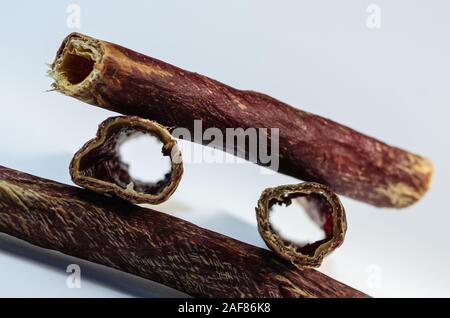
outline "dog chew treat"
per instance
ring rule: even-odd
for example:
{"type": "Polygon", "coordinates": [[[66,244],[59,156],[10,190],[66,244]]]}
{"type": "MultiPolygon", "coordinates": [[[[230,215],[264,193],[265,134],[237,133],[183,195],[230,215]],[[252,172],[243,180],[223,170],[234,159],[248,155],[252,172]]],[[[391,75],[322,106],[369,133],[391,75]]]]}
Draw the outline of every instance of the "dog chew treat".
{"type": "MultiPolygon", "coordinates": [[[[99,125],[96,137],[85,144],[75,155],[70,165],[70,173],[75,183],[90,190],[103,194],[115,195],[132,203],[158,204],[168,199],[176,189],[183,173],[183,168],[181,162],[181,153],[174,138],[164,127],[152,121],[133,116],[110,117],[99,125]],[[128,171],[128,165],[122,162],[119,153],[120,145],[128,139],[144,134],[150,134],[157,137],[163,144],[162,153],[171,157],[172,167],[171,171],[165,175],[164,179],[154,184],[142,182],[131,178],[128,171]]],[[[276,254],[290,261],[299,268],[320,266],[323,258],[342,243],[345,232],[345,220],[344,209],[338,197],[325,187],[318,184],[305,183],[300,185],[284,186],[266,190],[263,194],[257,209],[257,217],[260,233],[268,245],[276,254]],[[318,217],[314,219],[318,225],[322,227],[326,235],[326,239],[303,246],[281,239],[280,235],[270,225],[270,208],[277,199],[279,203],[290,204],[292,197],[301,197],[310,201],[310,207],[315,210],[318,217]],[[335,227],[332,223],[336,220],[342,223],[335,227]]],[[[308,214],[312,209],[306,209],[308,214]]]]}
{"type": "Polygon", "coordinates": [[[259,200],[256,208],[256,212],[258,224],[258,229],[266,244],[279,256],[288,260],[299,268],[310,267],[319,267],[324,257],[329,254],[343,243],[347,227],[346,222],[345,211],[337,195],[325,186],[315,183],[304,183],[302,184],[281,186],[264,190],[259,200]],[[270,214],[272,206],[276,204],[289,206],[293,199],[298,199],[305,208],[305,210],[314,222],[321,227],[325,234],[325,238],[312,243],[304,244],[298,244],[284,240],[276,230],[270,225],[270,214]]]}
{"type": "MultiPolygon", "coordinates": [[[[112,43],[95,39],[78,33],[72,33],[63,42],[58,51],[49,73],[54,79],[53,88],[65,94],[97,106],[120,113],[154,120],[168,127],[183,127],[190,130],[194,141],[206,144],[210,142],[194,136],[194,119],[202,120],[202,128],[218,128],[224,135],[227,128],[269,128],[268,139],[272,141],[271,128],[279,128],[279,167],[274,170],[307,181],[312,181],[327,185],[336,192],[378,206],[399,208],[409,206],[422,197],[430,185],[433,168],[431,162],[422,157],[391,146],[327,119],[292,107],[267,95],[251,91],[238,90],[204,76],[187,71],[112,43]]],[[[246,149],[245,157],[251,157],[253,150],[246,149]]],[[[257,152],[257,163],[263,162],[257,152]]],[[[236,150],[223,148],[234,154],[236,150]]]]}
{"type": "Polygon", "coordinates": [[[137,117],[129,116],[111,117],[100,124],[96,137],[85,144],[74,156],[70,165],[70,172],[73,182],[92,191],[104,194],[114,195],[130,202],[138,204],[142,203],[157,204],[164,202],[171,196],[176,189],[181,179],[183,172],[183,168],[180,151],[175,140],[167,129],[155,122],[137,117]],[[119,151],[121,144],[130,139],[145,134],[156,137],[163,144],[162,154],[171,158],[171,169],[160,182],[148,183],[133,179],[129,174],[128,165],[122,162],[119,151]]]}
{"type": "Polygon", "coordinates": [[[197,297],[368,297],[362,293],[312,269],[298,270],[291,264],[277,257],[271,252],[196,226],[188,222],[166,214],[127,203],[121,200],[37,177],[0,166],[0,231],[40,246],[108,266],[152,280],[197,297]]]}

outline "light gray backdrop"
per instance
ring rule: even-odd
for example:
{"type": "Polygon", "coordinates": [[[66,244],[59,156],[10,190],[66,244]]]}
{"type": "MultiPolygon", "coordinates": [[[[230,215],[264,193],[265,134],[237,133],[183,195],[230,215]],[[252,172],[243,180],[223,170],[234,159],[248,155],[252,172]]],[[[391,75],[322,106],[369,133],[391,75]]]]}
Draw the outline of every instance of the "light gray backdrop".
{"type": "MultiPolygon", "coordinates": [[[[80,28],[70,19],[69,1],[9,1],[1,4],[0,100],[0,164],[63,182],[70,182],[67,167],[73,153],[95,134],[97,124],[113,113],[86,105],[57,93],[45,92],[52,81],[44,75],[61,41],[69,32],[76,31],[117,43],[185,68],[204,74],[239,88],[262,91],[298,107],[330,118],[390,143],[427,156],[433,160],[436,169],[431,191],[418,204],[400,211],[377,208],[345,198],[349,229],[344,245],[325,261],[320,271],[374,296],[450,296],[449,255],[448,238],[450,219],[449,209],[450,155],[448,138],[449,134],[450,70],[449,20],[450,5],[448,1],[210,1],[127,1],[75,1],[81,10],[80,28]]],[[[0,240],[0,296],[63,296],[70,297],[161,296],[178,294],[140,279],[51,252],[43,251],[1,235],[0,240]],[[66,266],[72,263],[81,264],[82,289],[71,289],[66,286],[66,266]]],[[[248,163],[224,166],[187,164],[183,181],[170,202],[158,208],[206,227],[264,247],[255,227],[254,207],[262,188],[298,181],[281,175],[263,175],[258,167],[248,163]]],[[[145,174],[149,167],[157,171],[159,165],[151,161],[150,153],[131,146],[129,157],[138,161],[133,168],[135,172],[145,174]]],[[[302,232],[302,222],[290,223],[285,219],[286,230],[302,232]]]]}

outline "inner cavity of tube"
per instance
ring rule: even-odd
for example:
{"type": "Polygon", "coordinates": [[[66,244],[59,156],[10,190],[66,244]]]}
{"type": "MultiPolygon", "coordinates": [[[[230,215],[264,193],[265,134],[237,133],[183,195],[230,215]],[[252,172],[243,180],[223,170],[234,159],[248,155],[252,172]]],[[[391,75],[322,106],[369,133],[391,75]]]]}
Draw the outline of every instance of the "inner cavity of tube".
{"type": "MultiPolygon", "coordinates": [[[[280,236],[283,240],[291,242],[300,247],[304,247],[316,242],[326,239],[326,234],[322,227],[325,222],[323,214],[319,211],[320,207],[314,202],[305,197],[300,197],[295,200],[293,199],[291,204],[287,203],[275,202],[271,208],[270,219],[270,223],[272,227],[280,236]]],[[[302,252],[308,252],[306,250],[302,252]]]]}
{"type": "Polygon", "coordinates": [[[163,144],[155,137],[148,135],[139,135],[123,142],[119,148],[120,160],[124,163],[128,165],[128,172],[131,178],[132,179],[147,183],[155,183],[165,178],[165,173],[171,170],[171,162],[169,156],[163,156],[162,151],[163,144]]]}
{"type": "Polygon", "coordinates": [[[60,76],[67,80],[71,85],[76,85],[84,81],[89,75],[93,71],[95,62],[92,57],[96,54],[88,48],[82,47],[78,44],[74,43],[69,43],[64,55],[62,61],[57,70],[60,76]]]}

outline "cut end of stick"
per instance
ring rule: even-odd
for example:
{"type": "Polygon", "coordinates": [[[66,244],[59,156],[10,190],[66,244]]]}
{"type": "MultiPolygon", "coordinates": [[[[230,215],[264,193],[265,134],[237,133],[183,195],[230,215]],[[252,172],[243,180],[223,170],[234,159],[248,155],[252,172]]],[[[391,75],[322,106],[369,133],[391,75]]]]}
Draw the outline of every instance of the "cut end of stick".
{"type": "Polygon", "coordinates": [[[53,79],[52,89],[57,90],[67,95],[83,99],[83,92],[94,82],[97,77],[99,72],[98,67],[103,55],[103,50],[100,42],[92,38],[77,33],[73,33],[66,37],[58,51],[55,60],[49,67],[48,75],[53,79]]]}
{"type": "Polygon", "coordinates": [[[281,186],[274,188],[269,188],[264,191],[259,199],[256,211],[259,232],[266,243],[277,255],[289,261],[298,268],[318,267],[324,258],[343,243],[347,227],[346,222],[345,211],[337,195],[331,191],[327,187],[317,183],[301,183],[303,184],[281,186]],[[325,234],[325,238],[312,243],[303,244],[299,244],[285,240],[272,226],[270,220],[271,209],[273,205],[278,204],[290,205],[293,199],[304,198],[302,203],[307,213],[316,224],[320,225],[325,234]]]}
{"type": "Polygon", "coordinates": [[[104,194],[114,195],[132,203],[139,204],[143,203],[152,204],[159,204],[167,200],[177,188],[183,173],[181,154],[176,142],[167,130],[163,126],[151,121],[132,116],[120,116],[107,119],[100,125],[96,137],[84,145],[74,156],[70,165],[70,172],[72,179],[75,183],[92,191],[104,194]],[[140,135],[149,135],[157,138],[162,144],[162,155],[170,157],[171,168],[159,182],[147,182],[135,179],[130,175],[129,166],[122,161],[119,151],[121,145],[127,140],[140,135]]]}
{"type": "Polygon", "coordinates": [[[428,159],[411,154],[407,163],[400,165],[400,169],[406,172],[411,176],[415,176],[415,179],[411,182],[401,182],[388,184],[381,188],[375,189],[381,194],[388,198],[389,206],[399,208],[404,208],[408,207],[422,199],[428,191],[431,185],[434,168],[432,162],[428,159]]]}

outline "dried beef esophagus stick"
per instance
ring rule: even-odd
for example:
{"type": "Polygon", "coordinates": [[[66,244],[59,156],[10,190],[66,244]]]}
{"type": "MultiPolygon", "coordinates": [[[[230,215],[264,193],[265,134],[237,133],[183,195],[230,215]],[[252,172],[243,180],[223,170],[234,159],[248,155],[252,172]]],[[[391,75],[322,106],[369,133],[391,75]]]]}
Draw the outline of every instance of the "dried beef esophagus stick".
{"type": "MultiPolygon", "coordinates": [[[[195,119],[201,119],[203,128],[217,128],[225,134],[227,128],[279,128],[279,172],[307,181],[322,183],[339,193],[377,206],[399,208],[409,206],[421,198],[429,187],[433,169],[430,161],[420,156],[389,145],[325,118],[295,108],[264,94],[236,89],[201,75],[187,71],[112,43],[95,39],[78,33],[72,33],[64,40],[51,67],[50,74],[55,80],[53,88],[63,93],[94,105],[124,114],[133,115],[154,120],[168,127],[185,127],[193,133],[195,119]]],[[[247,148],[245,156],[249,159],[251,150],[247,148]]],[[[194,141],[206,143],[194,136],[194,141]]],[[[225,149],[234,153],[236,149],[225,149]]],[[[262,162],[257,153],[258,163],[262,162]]]]}
{"type": "Polygon", "coordinates": [[[285,185],[267,189],[263,191],[256,207],[256,213],[259,232],[266,243],[276,254],[292,263],[299,268],[312,267],[316,267],[320,266],[323,258],[340,246],[344,240],[347,227],[345,211],[343,206],[338,196],[327,187],[316,183],[301,183],[303,184],[285,185]],[[282,235],[272,225],[270,221],[270,215],[272,207],[276,204],[289,206],[295,198],[303,205],[308,216],[321,228],[324,233],[324,238],[314,242],[301,244],[283,239],[282,235]]]}
{"type": "Polygon", "coordinates": [[[80,186],[99,193],[113,195],[136,204],[158,204],[167,200],[173,193],[181,180],[183,169],[181,154],[176,141],[167,129],[155,122],[133,116],[120,116],[109,118],[100,124],[95,138],[87,142],[74,156],[70,165],[70,173],[73,181],[80,186]],[[129,172],[129,166],[121,160],[120,151],[120,146],[129,139],[137,137],[142,135],[149,135],[158,139],[162,144],[162,154],[169,157],[171,162],[171,168],[160,181],[153,183],[134,179],[129,172]]]}
{"type": "Polygon", "coordinates": [[[130,204],[124,201],[41,178],[0,166],[0,231],[42,247],[54,250],[131,273],[163,284],[193,296],[204,297],[368,297],[362,293],[312,269],[299,270],[289,263],[277,257],[271,252],[196,226],[188,222],[169,215],[130,204]]]}

